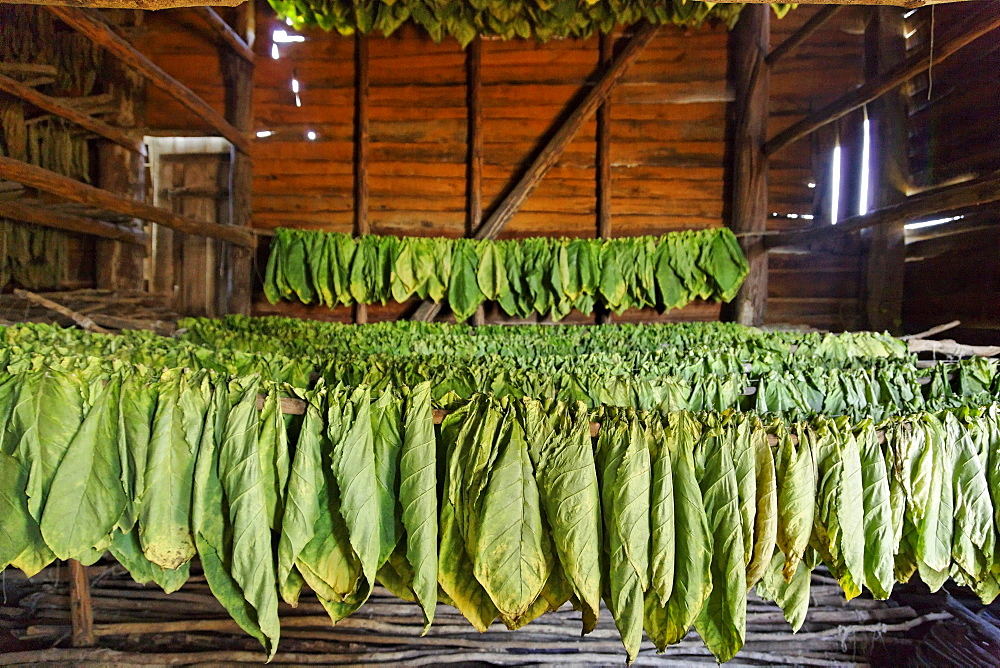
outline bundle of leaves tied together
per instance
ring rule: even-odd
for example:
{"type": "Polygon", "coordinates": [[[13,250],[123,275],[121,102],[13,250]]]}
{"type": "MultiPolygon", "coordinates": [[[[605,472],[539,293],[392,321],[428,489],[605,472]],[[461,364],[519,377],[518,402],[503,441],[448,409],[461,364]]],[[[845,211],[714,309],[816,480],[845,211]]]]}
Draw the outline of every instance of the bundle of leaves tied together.
{"type": "Polygon", "coordinates": [[[530,238],[518,241],[501,241],[420,237],[362,236],[280,228],[273,239],[264,282],[264,292],[271,304],[285,298],[328,306],[399,302],[415,297],[439,302],[446,299],[458,322],[468,319],[484,301],[495,301],[509,316],[547,315],[558,321],[575,308],[589,315],[598,304],[618,313],[630,308],[654,307],[662,310],[682,307],[696,298],[729,301],[734,297],[748,271],[748,264],[732,232],[725,228],[670,233],[666,235],[607,239],[530,238]]]}
{"type": "MultiPolygon", "coordinates": [[[[380,32],[387,37],[409,20],[422,28],[437,42],[450,35],[464,47],[478,34],[488,38],[533,38],[543,42],[552,38],[587,37],[597,31],[607,33],[621,25],[630,25],[644,20],[654,24],[669,24],[695,28],[707,21],[734,25],[742,8],[741,4],[721,4],[699,0],[338,0],[269,0],[281,20],[290,19],[294,27],[316,26],[344,34],[380,32]]],[[[775,2],[772,7],[781,18],[794,5],[775,2]]]]}

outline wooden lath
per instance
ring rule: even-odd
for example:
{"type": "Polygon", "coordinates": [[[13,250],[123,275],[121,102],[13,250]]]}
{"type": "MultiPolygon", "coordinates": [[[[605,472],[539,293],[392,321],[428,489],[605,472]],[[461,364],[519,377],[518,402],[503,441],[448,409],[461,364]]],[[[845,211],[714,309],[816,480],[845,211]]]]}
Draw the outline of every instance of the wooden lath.
{"type": "Polygon", "coordinates": [[[106,222],[63,212],[55,207],[51,208],[27,205],[19,201],[0,201],[0,217],[51,228],[144,246],[147,239],[146,235],[142,230],[116,225],[106,222]]]}

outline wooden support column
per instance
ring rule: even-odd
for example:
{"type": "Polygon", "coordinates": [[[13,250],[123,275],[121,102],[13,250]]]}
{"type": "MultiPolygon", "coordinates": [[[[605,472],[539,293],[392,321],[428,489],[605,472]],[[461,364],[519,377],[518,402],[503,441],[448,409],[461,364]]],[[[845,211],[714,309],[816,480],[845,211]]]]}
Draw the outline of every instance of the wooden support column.
{"type": "MultiPolygon", "coordinates": [[[[358,31],[355,35],[355,107],[354,132],[354,235],[370,234],[370,226],[368,216],[369,200],[368,168],[367,164],[369,136],[369,49],[368,36],[358,31]]],[[[353,311],[355,324],[363,324],[368,323],[367,304],[355,304],[353,311]]]]}
{"type": "Polygon", "coordinates": [[[93,612],[91,600],[89,579],[86,567],[76,560],[68,561],[70,576],[70,596],[72,635],[72,646],[77,647],[89,647],[95,645],[95,638],[93,624],[93,612]]]}
{"type": "MultiPolygon", "coordinates": [[[[224,46],[220,51],[223,79],[225,86],[225,121],[249,138],[253,122],[253,92],[254,62],[246,54],[224,46]]],[[[218,313],[251,314],[253,271],[256,249],[227,244],[221,251],[222,260],[219,264],[221,274],[216,295],[218,313]]],[[[252,156],[235,148],[231,153],[229,196],[231,225],[246,228],[250,226],[252,214],[252,156]]],[[[238,23],[234,32],[243,44],[252,43],[255,19],[253,2],[247,2],[237,10],[238,23]]],[[[214,11],[203,8],[217,17],[214,11]]]]}
{"type": "MultiPolygon", "coordinates": [[[[611,178],[610,159],[611,137],[611,101],[608,97],[597,110],[596,151],[597,237],[601,239],[611,238],[611,178]]],[[[613,55],[614,40],[611,35],[601,32],[599,36],[599,63],[602,68],[609,64],[613,55]]],[[[595,319],[597,324],[607,324],[611,322],[611,312],[602,305],[596,305],[595,310],[595,319]]]]}
{"type": "MultiPolygon", "coordinates": [[[[769,109],[769,68],[765,61],[770,39],[770,8],[765,5],[748,5],[744,9],[736,26],[730,34],[730,66],[735,98],[732,108],[732,205],[730,226],[735,234],[765,231],[767,216],[767,159],[763,152],[769,109]]],[[[760,326],[764,321],[767,299],[768,262],[761,237],[745,236],[739,239],[749,263],[749,274],[733,301],[724,307],[725,318],[746,325],[760,326]]]]}
{"type": "MultiPolygon", "coordinates": [[[[598,108],[609,96],[617,83],[657,33],[658,25],[642,24],[636,31],[625,46],[605,68],[600,68],[600,75],[562,124],[557,127],[543,147],[539,150],[531,164],[489,217],[472,236],[476,239],[495,239],[546,175],[549,169],[555,165],[581,128],[596,112],[598,108]]],[[[413,314],[412,320],[432,321],[442,306],[426,300],[413,314]]]]}
{"type": "MultiPolygon", "coordinates": [[[[869,210],[881,209],[898,203],[905,199],[908,179],[908,151],[909,141],[906,104],[902,90],[897,87],[869,104],[871,155],[869,210]]],[[[869,329],[900,334],[901,328],[905,264],[906,258],[904,219],[897,219],[869,229],[864,301],[869,329]]],[[[866,79],[871,80],[902,62],[906,55],[902,10],[891,7],[875,7],[865,33],[864,62],[866,79]]]]}
{"type": "MultiPolygon", "coordinates": [[[[98,144],[97,152],[98,164],[97,184],[104,190],[138,202],[145,202],[145,167],[143,154],[111,141],[103,141],[98,144]]],[[[144,266],[145,248],[119,241],[100,239],[95,244],[95,275],[97,288],[117,290],[146,290],[144,266]]],[[[109,59],[106,66],[110,90],[117,104],[117,110],[110,119],[118,128],[135,128],[141,125],[138,115],[142,107],[145,85],[144,79],[117,60],[109,59]]],[[[141,229],[142,221],[137,219],[132,222],[137,229],[141,229]]]]}
{"type": "MultiPolygon", "coordinates": [[[[466,52],[467,119],[468,123],[467,144],[467,217],[466,236],[471,236],[481,225],[483,208],[482,199],[483,140],[482,131],[482,80],[481,76],[482,54],[482,38],[477,35],[469,45],[466,52]]],[[[481,327],[485,322],[484,305],[480,304],[472,318],[472,325],[481,327]]]]}

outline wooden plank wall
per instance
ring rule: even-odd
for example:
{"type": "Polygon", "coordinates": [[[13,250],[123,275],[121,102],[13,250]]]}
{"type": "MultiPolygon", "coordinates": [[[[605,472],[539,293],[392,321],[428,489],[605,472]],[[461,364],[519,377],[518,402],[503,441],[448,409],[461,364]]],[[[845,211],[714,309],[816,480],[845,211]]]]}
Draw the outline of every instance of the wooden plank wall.
{"type": "MultiPolygon", "coordinates": [[[[815,244],[808,254],[771,253],[769,257],[769,292],[766,319],[767,324],[804,324],[832,330],[857,329],[863,326],[861,296],[864,266],[859,242],[854,236],[815,244]]],[[[778,61],[772,71],[770,82],[771,112],[768,135],[774,135],[809,113],[836,99],[863,81],[863,31],[866,8],[845,7],[790,55],[778,61]]],[[[829,166],[836,129],[832,125],[783,149],[771,157],[769,175],[769,205],[772,217],[768,222],[768,230],[786,230],[829,224],[829,166]]],[[[852,165],[861,149],[856,139],[861,117],[853,113],[839,123],[845,159],[843,174],[847,178],[857,169],[852,165]]],[[[821,7],[804,5],[781,20],[771,21],[772,48],[792,34],[821,7]]],[[[841,210],[855,213],[856,206],[846,187],[841,210]]]]}
{"type": "MultiPolygon", "coordinates": [[[[727,206],[725,163],[727,120],[727,30],[720,26],[690,31],[665,26],[613,93],[611,111],[612,235],[653,234],[724,225],[727,206]]],[[[279,45],[280,59],[271,59],[272,31],[285,28],[264,3],[258,3],[255,81],[255,129],[275,134],[254,141],[254,225],[261,228],[288,226],[350,232],[353,218],[352,167],[354,40],[314,29],[303,31],[305,43],[279,45]],[[299,81],[302,106],[297,108],[290,83],[293,76],[299,81]]],[[[369,216],[373,233],[460,236],[465,232],[466,95],[465,53],[450,39],[437,46],[415,27],[405,27],[390,38],[370,38],[369,216]]],[[[546,43],[485,41],[482,48],[483,200],[487,213],[513,185],[538,148],[595,74],[599,53],[597,38],[546,43]]],[[[770,322],[793,322],[840,329],[857,325],[858,261],[847,246],[831,248],[809,259],[781,256],[772,261],[770,322]]],[[[861,39],[855,14],[847,10],[781,65],[772,84],[776,130],[852,87],[861,79],[861,39]]],[[[587,124],[502,234],[506,239],[538,235],[592,236],[596,234],[595,120],[587,124]]],[[[222,111],[222,89],[215,46],[203,38],[196,15],[181,10],[149,14],[143,46],[155,61],[222,111]]],[[[776,212],[813,212],[813,147],[806,141],[776,157],[771,190],[776,212]]],[[[198,123],[183,110],[151,90],[147,112],[148,125],[163,132],[198,123]]],[[[628,312],[615,321],[718,319],[719,305],[697,304],[661,316],[652,312],[628,312]]],[[[346,320],[350,311],[265,303],[257,290],[254,312],[346,320]]],[[[806,7],[774,23],[773,45],[798,28],[815,9],[806,7]]],[[[409,307],[392,303],[368,309],[371,320],[397,317],[409,307]]],[[[588,322],[582,314],[571,314],[567,322],[588,322]]]]}
{"type": "MultiPolygon", "coordinates": [[[[910,167],[914,187],[930,187],[973,172],[983,174],[1000,169],[1000,38],[1000,29],[985,35],[927,74],[917,77],[908,88],[911,144],[910,167]]],[[[947,334],[967,343],[996,343],[1000,328],[1000,258],[996,250],[1000,242],[1000,215],[996,206],[986,206],[974,211],[955,211],[940,216],[965,214],[965,219],[936,228],[907,232],[908,254],[904,296],[904,328],[911,333],[958,318],[963,326],[947,334]],[[997,227],[931,239],[942,231],[961,230],[986,225],[997,227]]],[[[985,2],[938,6],[933,11],[936,38],[940,39],[944,29],[983,10],[985,2]]],[[[929,40],[932,12],[923,8],[908,18],[908,49],[919,48],[929,40]]]]}

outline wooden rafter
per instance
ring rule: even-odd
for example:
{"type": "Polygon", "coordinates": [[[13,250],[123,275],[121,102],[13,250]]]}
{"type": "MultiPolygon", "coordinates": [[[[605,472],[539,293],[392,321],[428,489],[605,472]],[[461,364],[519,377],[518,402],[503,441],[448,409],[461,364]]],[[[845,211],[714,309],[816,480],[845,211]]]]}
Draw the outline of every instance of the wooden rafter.
{"type": "Polygon", "coordinates": [[[936,189],[908,197],[898,204],[875,211],[863,216],[856,216],[840,222],[836,225],[827,225],[800,231],[787,232],[765,237],[764,244],[768,249],[801,245],[876,226],[893,221],[907,221],[926,216],[984,204],[1000,200],[1000,173],[962,183],[936,189]]]}
{"type": "Polygon", "coordinates": [[[146,234],[140,230],[125,227],[81,216],[72,215],[55,209],[27,205],[18,201],[0,201],[0,217],[70,232],[79,233],[144,246],[146,242],[146,234]]]}
{"type": "Polygon", "coordinates": [[[8,180],[75,202],[97,207],[107,211],[157,223],[183,233],[219,239],[250,248],[255,247],[255,236],[245,228],[195,221],[162,209],[96,188],[51,171],[9,158],[0,157],[0,179],[8,180]]]}
{"type": "Polygon", "coordinates": [[[207,6],[198,6],[192,8],[210,27],[217,37],[237,55],[249,62],[254,62],[254,52],[243,39],[215,10],[207,6]]]}
{"type": "Polygon", "coordinates": [[[764,149],[769,156],[799,139],[865,105],[931,67],[938,64],[978,38],[1000,27],[1000,3],[990,3],[980,14],[985,18],[975,21],[973,25],[963,24],[944,42],[934,47],[933,52],[923,49],[909,58],[789,127],[767,142],[764,149]]]}
{"type": "Polygon", "coordinates": [[[38,108],[74,123],[129,150],[144,153],[142,141],[122,130],[79,110],[66,105],[57,99],[39,92],[33,88],[3,74],[0,74],[0,91],[21,99],[38,108]]]}
{"type": "Polygon", "coordinates": [[[816,32],[842,9],[843,5],[828,5],[817,12],[811,17],[793,34],[772,50],[765,59],[768,66],[772,67],[780,60],[793,52],[812,35],[816,32]]]}
{"type": "Polygon", "coordinates": [[[93,10],[73,7],[50,6],[49,10],[59,19],[113,55],[126,65],[141,75],[154,85],[170,95],[245,154],[250,153],[250,140],[248,136],[231,125],[206,102],[190,89],[168,74],[121,36],[93,10]]]}
{"type": "MultiPolygon", "coordinates": [[[[354,235],[368,235],[371,230],[368,216],[369,204],[368,156],[369,152],[369,37],[359,32],[355,35],[354,126],[354,187],[353,191],[354,207],[354,235]]],[[[353,319],[356,324],[365,324],[368,320],[367,305],[359,303],[353,306],[353,319]]]]}

